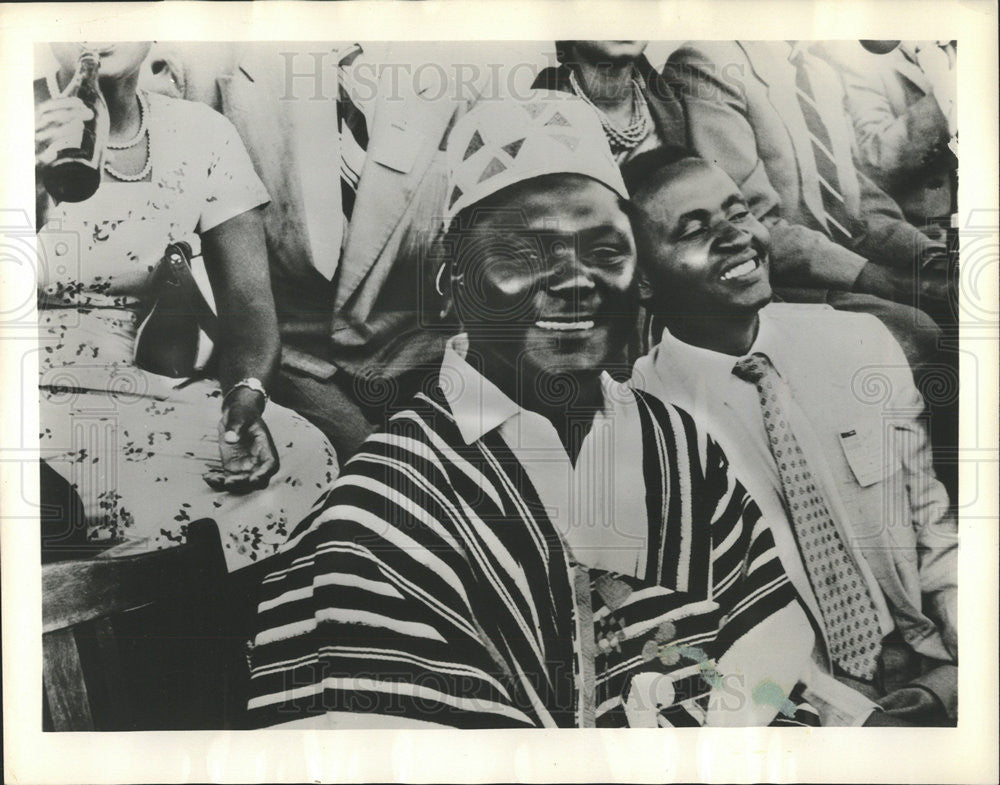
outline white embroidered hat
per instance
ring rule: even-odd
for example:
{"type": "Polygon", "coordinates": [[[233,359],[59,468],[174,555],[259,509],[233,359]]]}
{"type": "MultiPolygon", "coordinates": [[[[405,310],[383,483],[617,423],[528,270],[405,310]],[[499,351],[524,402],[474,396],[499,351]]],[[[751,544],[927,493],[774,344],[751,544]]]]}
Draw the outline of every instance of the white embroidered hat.
{"type": "Polygon", "coordinates": [[[604,184],[627,200],[628,194],[618,166],[613,157],[598,118],[592,107],[574,95],[558,91],[535,90],[527,101],[510,99],[480,102],[457,122],[450,135],[447,150],[449,177],[446,207],[446,226],[463,209],[513,184],[546,174],[571,173],[588,176],[604,184]]]}

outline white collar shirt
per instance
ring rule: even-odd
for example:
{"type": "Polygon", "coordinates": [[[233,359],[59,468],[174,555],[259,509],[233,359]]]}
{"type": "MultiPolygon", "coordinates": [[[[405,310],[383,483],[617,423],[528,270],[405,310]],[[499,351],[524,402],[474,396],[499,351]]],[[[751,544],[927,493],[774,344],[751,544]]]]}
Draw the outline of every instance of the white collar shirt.
{"type": "Polygon", "coordinates": [[[542,415],[522,408],[468,362],[468,337],[464,333],[448,340],[440,374],[442,389],[464,441],[470,445],[496,429],[525,471],[550,519],[577,562],[588,567],[635,577],[643,575],[647,558],[648,523],[640,455],[642,438],[637,402],[628,385],[616,382],[606,372],[600,375],[605,407],[596,413],[575,464],[571,462],[553,424],[542,415]]]}

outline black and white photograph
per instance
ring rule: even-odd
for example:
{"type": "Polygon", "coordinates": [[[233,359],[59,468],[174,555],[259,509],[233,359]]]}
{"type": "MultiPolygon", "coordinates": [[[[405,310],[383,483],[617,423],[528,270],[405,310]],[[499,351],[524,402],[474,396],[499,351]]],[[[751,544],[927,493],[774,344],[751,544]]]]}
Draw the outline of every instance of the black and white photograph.
{"type": "MultiPolygon", "coordinates": [[[[959,69],[982,43],[941,22],[938,37],[908,38],[904,20],[804,36],[720,34],[644,40],[570,39],[580,23],[497,39],[369,34],[377,25],[306,24],[280,40],[234,15],[195,41],[144,24],[108,35],[30,36],[30,60],[2,78],[24,116],[2,132],[26,156],[34,116],[34,175],[3,199],[3,258],[35,281],[3,305],[4,396],[4,663],[11,630],[11,529],[16,527],[37,632],[30,670],[3,674],[24,683],[18,723],[43,745],[118,738],[134,740],[228,736],[251,746],[350,738],[378,758],[380,738],[439,745],[440,731],[623,729],[661,757],[709,755],[687,734],[723,728],[817,744],[845,729],[873,755],[884,739],[901,763],[871,777],[987,782],[996,770],[996,378],[998,250],[995,149],[981,160],[983,125],[960,131],[962,79],[975,77],[995,144],[997,74],[959,69]],[[914,774],[905,753],[940,738],[956,765],[914,774]]],[[[793,782],[803,764],[744,770],[743,778],[793,782]]],[[[317,782],[364,778],[344,767],[308,769],[317,782]]],[[[586,781],[579,768],[551,769],[548,781],[586,781]]],[[[994,25],[996,6],[969,4],[994,25]]]]}

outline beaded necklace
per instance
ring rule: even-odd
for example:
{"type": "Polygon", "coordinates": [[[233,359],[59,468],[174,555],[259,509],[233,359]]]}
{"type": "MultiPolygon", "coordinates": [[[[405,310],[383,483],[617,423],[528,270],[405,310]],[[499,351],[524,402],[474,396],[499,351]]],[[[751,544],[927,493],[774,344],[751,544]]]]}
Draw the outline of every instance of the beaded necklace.
{"type": "Polygon", "coordinates": [[[613,151],[631,150],[637,147],[650,133],[650,125],[647,113],[642,110],[645,99],[642,93],[641,88],[634,76],[631,78],[632,100],[631,118],[627,126],[621,128],[615,127],[605,112],[592,101],[579,84],[575,71],[570,71],[569,81],[574,93],[591,106],[597,113],[603,129],[613,151]]]}
{"type": "Polygon", "coordinates": [[[107,173],[118,180],[126,182],[137,182],[143,180],[149,175],[152,166],[151,141],[148,125],[149,105],[144,93],[141,89],[137,94],[139,103],[140,119],[139,128],[133,138],[126,142],[116,143],[108,142],[107,147],[112,150],[125,150],[136,146],[144,137],[146,144],[146,161],[142,170],[135,174],[124,174],[113,167],[109,160],[105,159],[104,168],[107,173]]]}

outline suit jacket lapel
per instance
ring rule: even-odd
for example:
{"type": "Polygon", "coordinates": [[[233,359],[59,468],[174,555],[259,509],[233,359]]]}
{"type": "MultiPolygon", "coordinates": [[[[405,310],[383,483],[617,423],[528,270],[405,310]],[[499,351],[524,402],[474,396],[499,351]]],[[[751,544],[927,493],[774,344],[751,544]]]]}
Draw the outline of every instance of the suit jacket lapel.
{"type": "Polygon", "coordinates": [[[795,151],[800,175],[800,186],[802,199],[820,223],[825,226],[825,214],[819,186],[818,174],[815,168],[812,145],[796,94],[793,67],[773,51],[771,43],[752,42],[741,44],[754,71],[767,88],[768,98],[786,128],[795,151]]]}
{"type": "Polygon", "coordinates": [[[445,131],[456,107],[455,103],[447,99],[427,100],[417,95],[408,100],[385,100],[386,90],[381,90],[369,136],[371,140],[362,174],[339,271],[334,307],[336,313],[346,303],[379,257],[390,237],[408,209],[413,196],[437,151],[445,131]]]}
{"type": "Polygon", "coordinates": [[[668,81],[653,68],[646,57],[642,56],[636,61],[635,68],[643,80],[647,97],[647,103],[658,133],[663,143],[684,146],[688,143],[687,127],[683,106],[674,93],[668,81]]]}
{"type": "MultiPolygon", "coordinates": [[[[769,499],[763,497],[769,488],[754,489],[753,477],[744,478],[737,475],[738,479],[749,485],[748,492],[762,510],[771,528],[779,558],[786,574],[809,612],[818,622],[818,626],[825,637],[825,629],[817,602],[803,565],[791,522],[779,501],[773,509],[769,499]]],[[[723,406],[726,423],[725,427],[731,437],[749,444],[756,442],[752,434],[747,430],[729,394],[723,393],[723,406]]],[[[767,484],[778,498],[782,497],[781,482],[777,467],[768,453],[756,466],[747,466],[744,470],[757,472],[759,477],[766,477],[767,484]]],[[[729,387],[723,389],[732,390],[736,388],[729,387]]],[[[735,468],[739,472],[738,464],[735,468]]]]}

